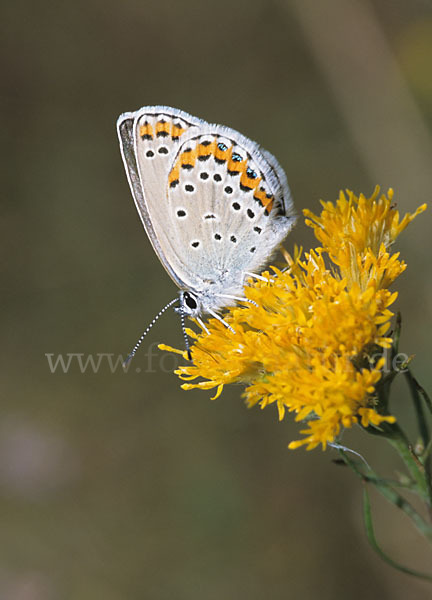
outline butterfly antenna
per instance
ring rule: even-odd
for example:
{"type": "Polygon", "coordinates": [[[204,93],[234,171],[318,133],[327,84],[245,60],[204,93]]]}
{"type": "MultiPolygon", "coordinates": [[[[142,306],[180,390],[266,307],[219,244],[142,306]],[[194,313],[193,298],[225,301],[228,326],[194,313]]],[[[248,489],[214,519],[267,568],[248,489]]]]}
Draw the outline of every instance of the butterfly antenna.
{"type": "Polygon", "coordinates": [[[142,334],[133,348],[123,363],[123,367],[125,367],[135,355],[138,349],[143,341],[145,337],[156,322],[165,311],[175,303],[179,301],[179,297],[177,297],[171,301],[164,307],[160,311],[149,324],[146,329],[142,334]]]}
{"type": "Polygon", "coordinates": [[[188,357],[189,360],[192,361],[192,356],[189,343],[188,337],[186,332],[185,319],[185,315],[183,311],[180,311],[180,313],[181,325],[187,353],[188,357]]]}

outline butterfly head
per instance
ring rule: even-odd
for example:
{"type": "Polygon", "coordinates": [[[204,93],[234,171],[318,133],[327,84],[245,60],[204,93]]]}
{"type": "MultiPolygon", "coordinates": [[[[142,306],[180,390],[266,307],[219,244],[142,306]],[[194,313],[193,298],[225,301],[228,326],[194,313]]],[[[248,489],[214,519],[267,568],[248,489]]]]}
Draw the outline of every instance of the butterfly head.
{"type": "Polygon", "coordinates": [[[201,302],[197,295],[192,292],[188,291],[180,291],[180,306],[174,310],[178,312],[188,316],[192,318],[199,316],[203,311],[202,303],[201,302]]]}

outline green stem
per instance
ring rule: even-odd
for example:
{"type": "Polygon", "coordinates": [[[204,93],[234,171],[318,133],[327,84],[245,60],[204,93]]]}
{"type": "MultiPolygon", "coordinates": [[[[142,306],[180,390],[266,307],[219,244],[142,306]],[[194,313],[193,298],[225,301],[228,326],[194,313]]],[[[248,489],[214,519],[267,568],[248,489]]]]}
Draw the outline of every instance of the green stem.
{"type": "Polygon", "coordinates": [[[430,516],[432,519],[432,489],[431,466],[431,459],[429,451],[431,440],[427,419],[423,407],[422,398],[431,412],[432,410],[431,401],[427,394],[417,381],[408,367],[405,374],[412,397],[417,419],[419,431],[423,444],[423,451],[422,462],[424,470],[429,499],[428,506],[430,516]]]}
{"type": "Polygon", "coordinates": [[[409,441],[405,434],[397,424],[393,424],[391,428],[391,434],[386,436],[388,440],[398,452],[412,477],[417,482],[417,489],[419,494],[426,503],[430,509],[432,505],[432,496],[430,482],[425,469],[418,458],[415,454],[409,441]]]}
{"type": "Polygon", "coordinates": [[[398,353],[399,345],[401,331],[402,319],[401,314],[399,311],[396,316],[396,325],[395,330],[393,336],[393,342],[392,347],[391,356],[392,362],[394,358],[398,353]]]}
{"type": "Polygon", "coordinates": [[[402,572],[430,581],[432,581],[432,576],[421,572],[416,571],[398,563],[388,556],[379,546],[375,536],[372,519],[370,500],[366,487],[365,486],[363,493],[364,520],[365,524],[366,533],[370,544],[375,551],[381,558],[383,560],[396,569],[402,572]]]}
{"type": "Polygon", "coordinates": [[[409,472],[411,477],[416,482],[416,491],[426,503],[429,511],[432,507],[432,494],[431,481],[427,471],[424,465],[415,453],[411,444],[406,435],[397,423],[390,424],[383,422],[377,428],[370,426],[365,429],[368,433],[382,437],[388,440],[398,452],[409,472]]]}
{"type": "Polygon", "coordinates": [[[428,469],[429,461],[427,459],[423,465],[418,456],[414,452],[413,448],[405,434],[398,425],[393,425],[394,435],[388,438],[389,442],[396,448],[410,473],[417,484],[417,490],[419,494],[425,502],[430,516],[432,516],[432,487],[428,469]]]}
{"type": "Polygon", "coordinates": [[[408,482],[403,482],[391,479],[384,479],[384,478],[380,480],[382,481],[387,485],[394,488],[399,488],[407,490],[407,491],[416,492],[416,487],[415,483],[411,480],[407,481],[408,482]]]}

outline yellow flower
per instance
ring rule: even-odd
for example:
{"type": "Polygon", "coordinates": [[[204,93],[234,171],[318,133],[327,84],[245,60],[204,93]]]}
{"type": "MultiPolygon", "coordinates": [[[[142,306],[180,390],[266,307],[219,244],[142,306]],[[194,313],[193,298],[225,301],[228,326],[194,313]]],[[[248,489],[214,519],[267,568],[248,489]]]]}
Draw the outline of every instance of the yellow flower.
{"type": "MultiPolygon", "coordinates": [[[[332,261],[338,266],[342,277],[346,277],[348,286],[355,282],[363,286],[368,286],[369,266],[361,263],[371,261],[370,267],[376,261],[380,262],[380,268],[385,270],[386,264],[390,259],[388,250],[398,236],[416,216],[426,209],[426,203],[419,207],[414,214],[406,214],[401,222],[398,210],[394,209],[392,202],[394,193],[391,188],[386,195],[380,195],[378,185],[369,199],[362,194],[357,198],[352,191],[347,191],[347,197],[342,190],[335,204],[322,201],[323,211],[319,217],[308,210],[304,210],[307,225],[312,227],[317,238],[332,261]]],[[[387,287],[406,267],[405,263],[397,261],[397,255],[393,257],[394,268],[388,270],[387,279],[379,287],[387,287]]]]}
{"type": "MultiPolygon", "coordinates": [[[[324,449],[337,438],[342,429],[360,422],[363,427],[396,421],[392,415],[381,414],[376,397],[376,387],[382,376],[385,359],[374,361],[372,355],[380,348],[389,348],[393,342],[388,333],[393,314],[389,308],[398,296],[387,289],[406,267],[397,254],[390,254],[390,248],[397,236],[415,216],[425,210],[425,204],[412,215],[407,214],[400,222],[399,214],[392,205],[393,192],[380,196],[378,187],[371,197],[356,196],[351,192],[341,193],[336,203],[325,202],[319,217],[305,209],[306,224],[312,227],[321,246],[303,255],[297,250],[293,259],[285,252],[288,268],[282,271],[274,267],[262,274],[265,280],[249,281],[244,294],[258,305],[248,304],[229,308],[224,318],[234,330],[234,334],[216,319],[210,319],[206,326],[211,333],[187,331],[195,341],[192,347],[193,364],[181,366],[176,372],[183,381],[182,389],[216,389],[216,399],[226,383],[242,383],[246,385],[245,396],[248,406],[276,404],[281,420],[287,412],[295,412],[297,421],[304,421],[307,425],[301,431],[305,439],[289,443],[289,448],[296,448],[304,444],[311,449],[321,444],[324,449]]],[[[178,352],[186,358],[186,353],[161,344],[162,349],[178,352]]]]}

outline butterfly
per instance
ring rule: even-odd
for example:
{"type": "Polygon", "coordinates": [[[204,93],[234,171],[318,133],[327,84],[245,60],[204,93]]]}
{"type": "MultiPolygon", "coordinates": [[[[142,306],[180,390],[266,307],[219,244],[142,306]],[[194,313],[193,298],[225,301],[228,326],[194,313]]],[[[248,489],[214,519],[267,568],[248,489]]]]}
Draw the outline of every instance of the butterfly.
{"type": "Polygon", "coordinates": [[[136,207],[150,241],[163,266],[180,290],[179,295],[162,309],[143,334],[129,356],[133,356],[152,325],[167,308],[178,301],[186,344],[189,353],[184,324],[185,316],[197,319],[203,328],[207,330],[200,317],[207,312],[230,328],[217,311],[236,301],[246,301],[243,290],[245,281],[264,265],[295,224],[294,208],[285,173],[274,156],[246,137],[228,127],[212,124],[177,109],[164,106],[147,106],[136,111],[122,114],[116,123],[123,162],[136,207]]]}

